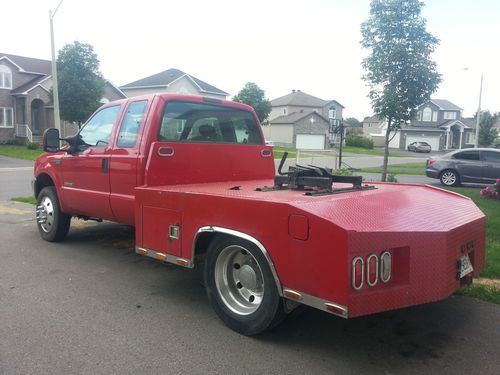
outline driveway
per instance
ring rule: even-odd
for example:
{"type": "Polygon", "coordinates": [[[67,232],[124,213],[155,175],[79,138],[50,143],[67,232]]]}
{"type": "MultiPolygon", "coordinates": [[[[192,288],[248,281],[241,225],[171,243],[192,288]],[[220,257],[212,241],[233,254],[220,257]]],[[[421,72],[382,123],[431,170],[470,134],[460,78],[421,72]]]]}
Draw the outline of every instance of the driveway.
{"type": "Polygon", "coordinates": [[[201,266],[189,271],[134,254],[134,234],[131,228],[109,223],[98,224],[73,220],[69,238],[63,243],[46,243],[39,238],[32,215],[32,206],[13,202],[0,203],[0,236],[3,244],[0,248],[0,374],[178,374],[258,374],[397,374],[404,373],[421,374],[444,373],[497,374],[499,367],[500,333],[498,329],[500,309],[497,305],[464,297],[453,297],[441,302],[365,317],[346,320],[312,309],[291,317],[272,332],[251,338],[238,335],[224,326],[209,306],[202,284],[201,266]]]}

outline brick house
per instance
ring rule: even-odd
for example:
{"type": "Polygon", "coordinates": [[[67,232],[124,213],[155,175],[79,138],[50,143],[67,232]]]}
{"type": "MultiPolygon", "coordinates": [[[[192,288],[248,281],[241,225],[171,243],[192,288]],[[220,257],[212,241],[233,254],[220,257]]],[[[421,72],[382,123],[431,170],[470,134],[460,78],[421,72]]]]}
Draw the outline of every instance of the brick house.
{"type": "MultiPolygon", "coordinates": [[[[51,61],[8,54],[0,53],[0,143],[4,143],[15,139],[27,141],[38,141],[46,128],[54,127],[53,105],[49,93],[52,87],[51,61]]],[[[110,82],[106,81],[104,96],[101,101],[105,102],[127,97],[119,89],[110,82]]],[[[77,126],[62,121],[62,136],[70,135],[76,132],[77,126]]]]}
{"type": "Polygon", "coordinates": [[[342,112],[345,107],[335,100],[324,100],[313,96],[298,90],[293,90],[290,94],[271,100],[272,109],[269,118],[269,125],[264,127],[264,132],[266,139],[273,141],[275,145],[287,147],[306,149],[320,149],[329,148],[332,140],[332,136],[329,132],[330,124],[330,119],[342,119],[342,112]]]}

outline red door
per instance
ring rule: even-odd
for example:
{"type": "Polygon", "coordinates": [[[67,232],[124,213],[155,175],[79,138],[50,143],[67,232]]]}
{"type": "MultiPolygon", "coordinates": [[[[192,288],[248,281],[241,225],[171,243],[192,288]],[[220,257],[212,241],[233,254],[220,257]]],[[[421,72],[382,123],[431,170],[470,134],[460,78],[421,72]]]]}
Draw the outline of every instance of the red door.
{"type": "Polygon", "coordinates": [[[110,174],[110,202],[112,211],[115,217],[116,221],[131,225],[135,225],[134,212],[134,202],[135,194],[134,189],[140,182],[140,177],[137,171],[137,164],[140,151],[142,128],[146,116],[148,105],[148,100],[139,100],[130,103],[125,110],[117,136],[111,157],[109,170],[110,174]]]}
{"type": "Polygon", "coordinates": [[[115,105],[100,109],[82,128],[79,134],[79,143],[78,150],[71,154],[66,154],[61,163],[62,187],[64,198],[70,212],[74,214],[101,218],[111,220],[115,220],[110,203],[110,182],[109,165],[112,152],[110,145],[111,136],[118,117],[120,106],[115,105]]]}

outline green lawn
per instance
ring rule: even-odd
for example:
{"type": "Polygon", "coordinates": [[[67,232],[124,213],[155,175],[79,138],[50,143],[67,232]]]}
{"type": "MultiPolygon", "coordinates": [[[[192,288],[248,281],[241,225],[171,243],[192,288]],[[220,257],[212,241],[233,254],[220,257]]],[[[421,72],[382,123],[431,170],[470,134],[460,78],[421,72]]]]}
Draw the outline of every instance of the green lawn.
{"type": "MultiPolygon", "coordinates": [[[[343,147],[343,152],[347,152],[351,153],[360,154],[372,155],[383,156],[384,154],[384,150],[379,148],[375,149],[367,149],[359,147],[348,146],[344,146],[346,147],[343,147]]],[[[389,151],[389,156],[392,157],[396,157],[407,156],[406,154],[401,152],[395,151],[389,151]]]]}
{"type": "Polygon", "coordinates": [[[486,240],[486,266],[484,270],[481,274],[482,277],[498,279],[500,278],[500,200],[494,200],[485,198],[480,196],[480,189],[459,187],[455,188],[447,188],[447,189],[461,194],[471,198],[487,217],[486,240]]]}
{"type": "MultiPolygon", "coordinates": [[[[394,164],[388,166],[388,174],[392,174],[396,175],[400,174],[423,175],[425,175],[425,162],[417,162],[415,163],[394,164]]],[[[382,167],[375,167],[373,168],[361,168],[357,170],[358,172],[373,173],[382,173],[382,167]]]]}
{"type": "Polygon", "coordinates": [[[500,305],[500,290],[492,286],[478,285],[473,284],[457,291],[456,294],[480,299],[486,301],[492,302],[500,305]]]}
{"type": "MultiPolygon", "coordinates": [[[[371,155],[384,156],[384,151],[380,149],[367,149],[359,147],[347,146],[343,147],[343,152],[359,154],[371,155]]],[[[289,157],[295,157],[296,149],[292,148],[280,147],[276,146],[274,149],[274,155],[275,159],[281,159],[284,151],[289,151],[289,157]]],[[[405,154],[400,152],[394,151],[390,151],[389,154],[390,157],[395,157],[406,156],[405,154]]],[[[318,153],[320,156],[325,154],[318,153]]],[[[335,149],[338,153],[339,149],[335,149]]]]}
{"type": "Polygon", "coordinates": [[[14,201],[36,205],[36,199],[34,196],[31,196],[27,197],[16,197],[10,199],[13,201],[14,201]]]}
{"type": "Polygon", "coordinates": [[[25,146],[9,145],[0,145],[0,155],[21,159],[30,160],[35,160],[39,155],[43,153],[42,148],[34,150],[29,149],[25,146]]]}

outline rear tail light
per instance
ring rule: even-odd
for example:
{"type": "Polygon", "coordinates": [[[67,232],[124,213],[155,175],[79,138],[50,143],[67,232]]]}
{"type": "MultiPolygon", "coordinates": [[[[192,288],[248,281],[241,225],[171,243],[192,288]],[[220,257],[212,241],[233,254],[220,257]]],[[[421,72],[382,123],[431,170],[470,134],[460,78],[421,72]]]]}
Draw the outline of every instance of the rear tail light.
{"type": "Polygon", "coordinates": [[[371,253],[366,259],[366,261],[361,257],[355,257],[352,261],[352,267],[351,274],[352,288],[359,291],[363,286],[366,278],[366,284],[371,287],[375,286],[380,281],[383,283],[387,283],[391,279],[392,271],[392,254],[388,251],[384,251],[380,255],[371,253]]]}
{"type": "Polygon", "coordinates": [[[380,280],[384,283],[388,282],[390,280],[391,276],[392,261],[390,252],[386,251],[387,252],[382,253],[380,259],[380,280]]]}
{"type": "Polygon", "coordinates": [[[428,159],[427,162],[427,167],[428,167],[434,164],[434,162],[435,164],[437,160],[433,159],[428,159]]]}

